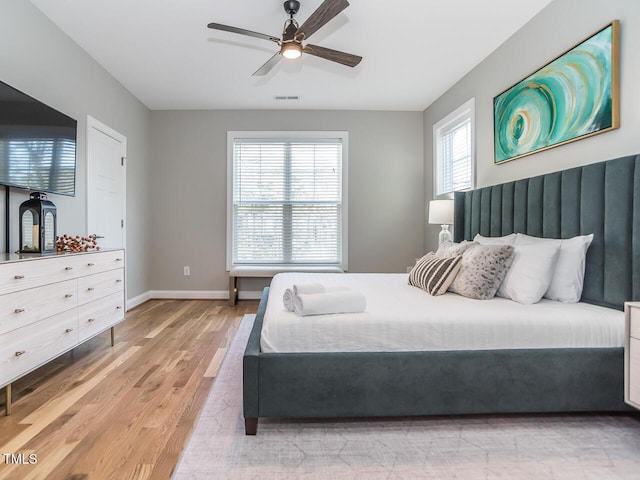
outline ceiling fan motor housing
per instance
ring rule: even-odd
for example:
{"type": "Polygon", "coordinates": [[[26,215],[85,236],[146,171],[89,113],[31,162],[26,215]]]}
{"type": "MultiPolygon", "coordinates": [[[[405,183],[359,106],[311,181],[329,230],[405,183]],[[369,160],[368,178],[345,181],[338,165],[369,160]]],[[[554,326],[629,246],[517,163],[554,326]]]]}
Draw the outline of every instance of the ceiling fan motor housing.
{"type": "Polygon", "coordinates": [[[291,16],[295,15],[298,11],[300,7],[300,2],[296,0],[289,0],[284,2],[284,8],[287,14],[291,16]]]}

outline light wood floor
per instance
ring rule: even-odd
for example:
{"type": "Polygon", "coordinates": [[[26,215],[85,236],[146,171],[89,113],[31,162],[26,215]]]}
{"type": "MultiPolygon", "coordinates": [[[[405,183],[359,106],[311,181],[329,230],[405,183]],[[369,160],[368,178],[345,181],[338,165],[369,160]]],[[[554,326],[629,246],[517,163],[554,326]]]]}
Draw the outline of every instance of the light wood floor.
{"type": "Polygon", "coordinates": [[[111,348],[109,332],[105,332],[13,384],[13,410],[11,416],[4,416],[4,393],[0,393],[0,479],[53,479],[84,480],[169,479],[213,382],[228,346],[244,314],[256,312],[258,302],[242,301],[235,307],[229,307],[226,301],[186,300],[152,300],[128,312],[126,321],[116,327],[116,344],[111,348]],[[22,458],[25,464],[15,464],[22,458]]]}

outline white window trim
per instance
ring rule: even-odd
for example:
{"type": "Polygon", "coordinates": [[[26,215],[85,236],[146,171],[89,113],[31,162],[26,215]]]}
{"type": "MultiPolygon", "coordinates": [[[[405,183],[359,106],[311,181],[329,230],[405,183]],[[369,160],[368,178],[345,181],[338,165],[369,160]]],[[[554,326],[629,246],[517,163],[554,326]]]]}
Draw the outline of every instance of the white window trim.
{"type": "Polygon", "coordinates": [[[348,168],[348,131],[227,131],[227,203],[226,248],[226,268],[228,272],[234,267],[233,260],[233,184],[233,151],[234,141],[240,139],[309,139],[332,139],[339,138],[342,142],[342,223],[342,261],[339,267],[346,271],[348,270],[348,168]]]}
{"type": "Polygon", "coordinates": [[[462,119],[467,117],[471,119],[471,183],[469,190],[475,189],[476,180],[475,176],[476,168],[475,119],[475,98],[472,98],[466,102],[448,115],[433,125],[433,199],[439,199],[452,198],[453,192],[438,193],[439,166],[440,164],[439,159],[442,155],[441,132],[450,128],[452,124],[458,123],[462,119]]]}

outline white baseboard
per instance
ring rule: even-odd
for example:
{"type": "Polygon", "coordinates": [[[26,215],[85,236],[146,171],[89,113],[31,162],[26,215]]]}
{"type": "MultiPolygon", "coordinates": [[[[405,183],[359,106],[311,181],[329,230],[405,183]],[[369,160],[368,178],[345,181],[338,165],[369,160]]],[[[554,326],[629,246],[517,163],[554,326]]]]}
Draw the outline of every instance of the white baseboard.
{"type": "MultiPolygon", "coordinates": [[[[213,291],[208,291],[198,290],[194,291],[178,290],[151,290],[127,300],[127,311],[151,299],[197,299],[220,300],[229,300],[229,293],[227,290],[213,291]]],[[[239,300],[260,300],[262,291],[239,291],[239,300]]]]}
{"type": "Polygon", "coordinates": [[[148,291],[144,293],[135,297],[128,299],[127,300],[126,305],[127,311],[132,309],[151,299],[151,293],[152,292],[148,291]]]}

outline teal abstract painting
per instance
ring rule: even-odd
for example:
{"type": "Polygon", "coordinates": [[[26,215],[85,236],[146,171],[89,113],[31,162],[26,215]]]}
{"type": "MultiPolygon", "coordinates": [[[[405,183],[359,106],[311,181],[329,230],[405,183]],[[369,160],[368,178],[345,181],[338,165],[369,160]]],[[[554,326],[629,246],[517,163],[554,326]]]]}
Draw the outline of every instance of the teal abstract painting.
{"type": "Polygon", "coordinates": [[[619,22],[616,20],[542,68],[494,98],[494,128],[495,164],[500,163],[581,138],[619,127],[619,95],[618,91],[619,51],[619,22]]]}

